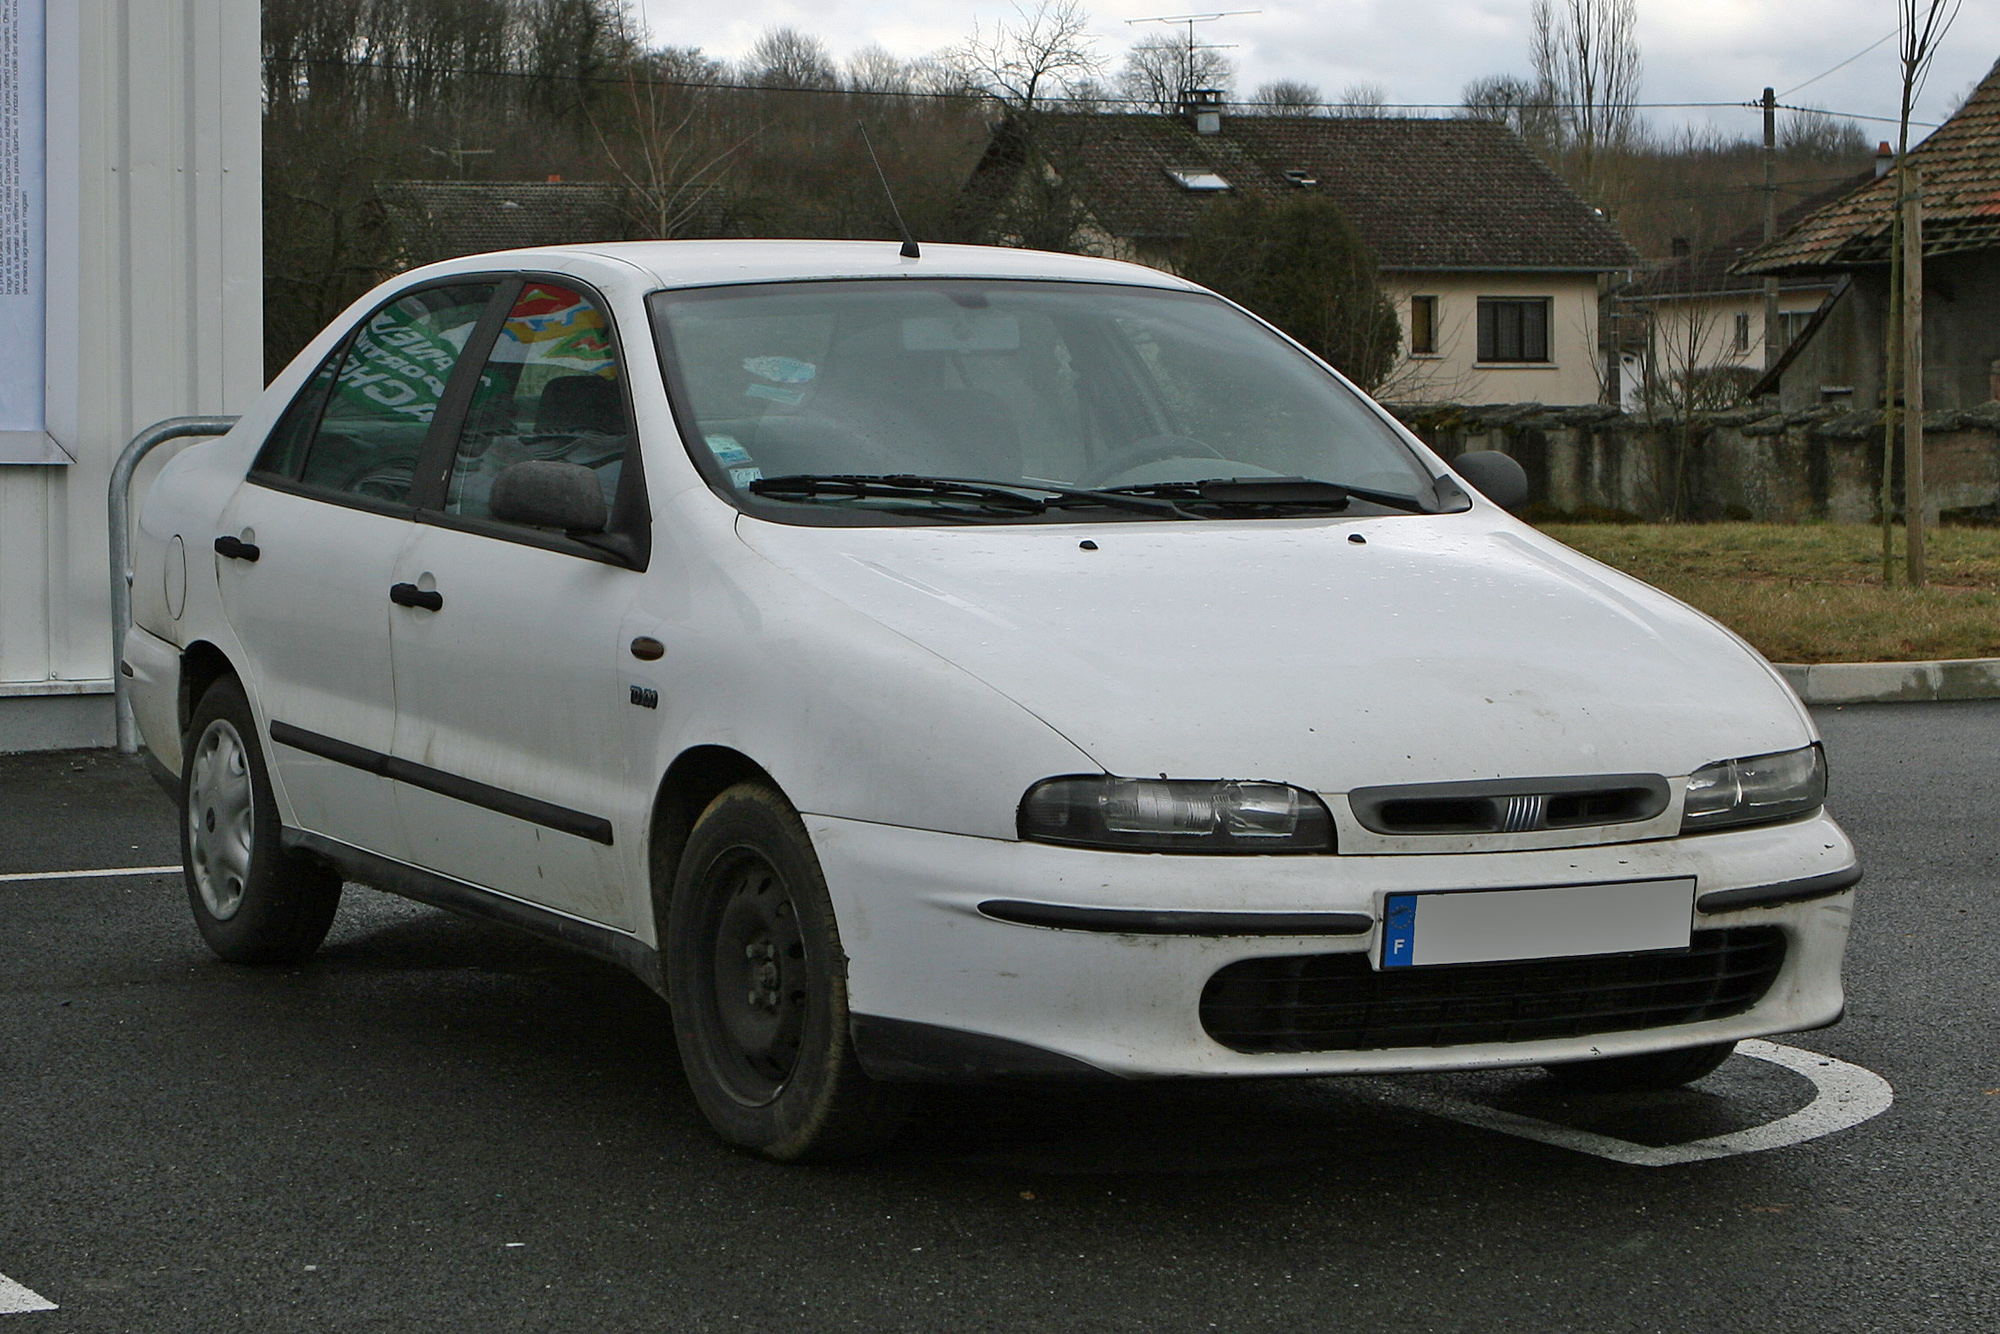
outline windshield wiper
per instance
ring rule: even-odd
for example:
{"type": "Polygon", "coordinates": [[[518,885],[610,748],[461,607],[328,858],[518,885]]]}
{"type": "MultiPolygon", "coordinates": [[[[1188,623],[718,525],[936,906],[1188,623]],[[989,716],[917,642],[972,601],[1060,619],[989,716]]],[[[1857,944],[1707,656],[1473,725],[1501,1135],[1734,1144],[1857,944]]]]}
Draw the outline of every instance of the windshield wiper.
{"type": "Polygon", "coordinates": [[[1110,488],[1112,492],[1170,499],[1182,505],[1197,504],[1233,508],[1315,508],[1337,512],[1346,510],[1350,497],[1411,514],[1434,512],[1416,498],[1398,493],[1301,477],[1253,477],[1249,478],[1213,478],[1197,481],[1152,483],[1110,488]]]}
{"type": "Polygon", "coordinates": [[[1170,499],[1149,497],[1121,490],[1106,491],[1052,486],[898,473],[894,474],[795,474],[755,479],[747,485],[751,493],[787,499],[803,499],[824,496],[939,502],[970,502],[1035,516],[1053,508],[1097,505],[1167,518],[1194,518],[1170,499]]]}

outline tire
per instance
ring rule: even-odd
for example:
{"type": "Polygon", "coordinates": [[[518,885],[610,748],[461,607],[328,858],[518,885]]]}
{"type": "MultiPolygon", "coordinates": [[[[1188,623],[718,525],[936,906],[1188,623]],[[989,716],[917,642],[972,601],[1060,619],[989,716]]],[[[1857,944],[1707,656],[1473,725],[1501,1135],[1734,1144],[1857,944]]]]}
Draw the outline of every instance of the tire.
{"type": "Polygon", "coordinates": [[[682,1065],[695,1099],[722,1140],[788,1163],[856,1157],[884,1146],[902,1125],[907,1091],[870,1080],[851,1048],[846,988],[847,965],[825,881],[803,825],[789,803],[766,786],[745,782],[721,792],[696,821],[678,865],[666,929],[668,988],[682,1065]]]}
{"type": "Polygon", "coordinates": [[[1736,1044],[1732,1041],[1676,1050],[1546,1066],[1545,1071],[1555,1082],[1574,1092],[1594,1092],[1658,1091],[1686,1085],[1716,1070],[1732,1053],[1736,1044]]]}
{"type": "Polygon", "coordinates": [[[285,850],[280,841],[280,821],[266,770],[258,730],[243,689],[234,677],[224,676],[210,686],[195,709],[184,742],[181,782],[181,848],[188,896],[197,927],[210,949],[225,962],[260,965],[301,963],[315,951],[331,926],[343,887],[340,873],[307,855],[285,850]]]}

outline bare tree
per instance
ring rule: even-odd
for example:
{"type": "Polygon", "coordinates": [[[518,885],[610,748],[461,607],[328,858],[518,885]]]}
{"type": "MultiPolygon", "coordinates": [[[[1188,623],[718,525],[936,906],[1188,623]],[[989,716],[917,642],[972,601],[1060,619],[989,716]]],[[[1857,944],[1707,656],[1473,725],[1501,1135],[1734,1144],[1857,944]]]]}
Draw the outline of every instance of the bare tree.
{"type": "Polygon", "coordinates": [[[1553,94],[1562,148],[1575,157],[1574,182],[1587,199],[1598,195],[1600,158],[1605,149],[1625,146],[1635,128],[1635,104],[1643,72],[1637,43],[1635,0],[1533,0],[1531,11],[1531,56],[1537,84],[1553,94]]]}
{"type": "Polygon", "coordinates": [[[1077,82],[1092,78],[1104,67],[1088,29],[1089,17],[1077,0],[1040,0],[1031,11],[1016,1],[1013,18],[983,29],[976,23],[968,42],[950,52],[950,59],[967,81],[1014,111],[1033,112],[1050,100],[1063,98],[1077,82]]]}
{"type": "Polygon", "coordinates": [[[1461,91],[1461,116],[1504,124],[1538,152],[1550,157],[1554,153],[1558,130],[1553,91],[1511,74],[1479,77],[1467,83],[1461,91]]]}
{"type": "MultiPolygon", "coordinates": [[[[1917,199],[1922,189],[1908,160],[1909,117],[1942,41],[1958,14],[1962,0],[1898,0],[1899,27],[1898,50],[1901,87],[1897,163],[1896,208],[1891,225],[1890,336],[1887,342],[1888,373],[1884,378],[1885,389],[1895,386],[1895,365],[1901,360],[1905,443],[1906,576],[1911,586],[1922,587],[1926,583],[1924,530],[1926,491],[1924,484],[1921,206],[1917,199]],[[1906,239],[1904,229],[1914,221],[1920,230],[1906,239]]],[[[1883,495],[1883,555],[1885,588],[1889,583],[1891,544],[1889,521],[1891,441],[1885,440],[1883,495]]],[[[1885,433],[1893,416],[1893,393],[1885,393],[1885,433]]]]}
{"type": "Polygon", "coordinates": [[[1218,50],[1196,43],[1187,31],[1148,34],[1131,47],[1118,74],[1118,85],[1124,97],[1141,108],[1162,114],[1175,114],[1189,91],[1202,88],[1227,90],[1234,81],[1235,63],[1218,50]]]}
{"type": "Polygon", "coordinates": [[[744,59],[742,72],[745,83],[760,87],[835,90],[840,87],[839,74],[825,43],[819,38],[787,25],[766,29],[744,59]]]}
{"type": "Polygon", "coordinates": [[[1279,80],[1261,84],[1251,96],[1250,103],[1266,115],[1309,116],[1319,114],[1325,103],[1324,95],[1317,85],[1295,80],[1279,80]]]}
{"type": "Polygon", "coordinates": [[[870,43],[854,51],[846,61],[845,82],[848,90],[871,93],[910,93],[915,87],[913,63],[895,55],[879,43],[870,43]]]}
{"type": "Polygon", "coordinates": [[[1348,86],[1339,94],[1333,113],[1340,117],[1355,118],[1378,117],[1386,113],[1387,91],[1380,83],[1360,82],[1348,86]]]}

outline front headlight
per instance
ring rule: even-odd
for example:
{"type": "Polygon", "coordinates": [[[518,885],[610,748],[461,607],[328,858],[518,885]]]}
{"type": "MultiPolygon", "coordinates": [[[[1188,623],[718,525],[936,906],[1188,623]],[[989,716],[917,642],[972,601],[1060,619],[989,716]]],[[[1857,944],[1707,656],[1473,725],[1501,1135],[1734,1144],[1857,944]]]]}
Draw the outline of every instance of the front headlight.
{"type": "Polygon", "coordinates": [[[1085,847],[1163,852],[1266,853],[1332,852],[1335,846],[1332,820],[1324,804],[1311,792],[1281,783],[1255,781],[1138,779],[1093,775],[1051,778],[1035,784],[1022,799],[1017,818],[1018,834],[1026,840],[1085,847]]]}
{"type": "Polygon", "coordinates": [[[1780,821],[1812,813],[1824,805],[1827,783],[1825,761],[1819,743],[1795,750],[1715,763],[1701,768],[1690,777],[1686,791],[1682,833],[1780,821]]]}

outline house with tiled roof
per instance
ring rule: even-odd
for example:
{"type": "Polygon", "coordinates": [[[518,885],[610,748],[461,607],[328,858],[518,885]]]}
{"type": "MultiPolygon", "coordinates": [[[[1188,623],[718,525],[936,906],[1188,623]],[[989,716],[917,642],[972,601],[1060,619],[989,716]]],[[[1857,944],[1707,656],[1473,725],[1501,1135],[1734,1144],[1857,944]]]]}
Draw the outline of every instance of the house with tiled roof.
{"type": "Polygon", "coordinates": [[[1610,275],[1629,275],[1641,260],[1612,224],[1567,187],[1508,128],[1473,119],[1339,118],[1236,114],[1197,93],[1182,116],[1053,112],[1009,119],[998,126],[967,189],[990,238],[1012,244],[1057,244],[1172,269],[1178,250],[1208,207],[1234,194],[1255,194],[1275,202],[1308,190],[1334,201],[1370,247],[1403,327],[1403,353],[1382,394],[1407,401],[1595,403],[1606,391],[1598,338],[1600,295],[1610,275]]]}
{"type": "Polygon", "coordinates": [[[592,182],[399,180],[382,183],[377,198],[405,266],[413,266],[468,254],[546,245],[630,239],[626,189],[618,185],[592,182]]]}
{"type": "MultiPolygon", "coordinates": [[[[1672,254],[1657,262],[1650,272],[1613,294],[1612,307],[1622,326],[1635,334],[1623,383],[1626,407],[1634,407],[1645,400],[1648,379],[1656,390],[1695,374],[1730,377],[1739,392],[1755,383],[1767,369],[1764,279],[1735,271],[1735,265],[1764,242],[1764,230],[1759,222],[1716,244],[1704,246],[1684,237],[1672,238],[1672,254]]],[[[1819,311],[1845,289],[1845,276],[1830,272],[1801,272],[1779,277],[1777,347],[1780,354],[1812,323],[1819,311]]],[[[1887,168],[1887,145],[1875,169],[1815,190],[1776,213],[1777,235],[1874,180],[1887,168]]]]}
{"type": "MultiPolygon", "coordinates": [[[[1925,403],[1930,410],[1963,410],[2000,396],[2000,62],[1996,64],[1959,110],[1908,154],[1920,175],[1923,204],[1925,403]]],[[[1732,271],[1745,276],[1846,278],[1846,288],[1766,376],[1765,388],[1776,389],[1786,407],[1804,407],[1823,401],[1880,407],[1896,179],[1892,173],[1827,205],[1737,262],[1732,271]]]]}

